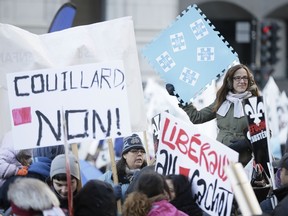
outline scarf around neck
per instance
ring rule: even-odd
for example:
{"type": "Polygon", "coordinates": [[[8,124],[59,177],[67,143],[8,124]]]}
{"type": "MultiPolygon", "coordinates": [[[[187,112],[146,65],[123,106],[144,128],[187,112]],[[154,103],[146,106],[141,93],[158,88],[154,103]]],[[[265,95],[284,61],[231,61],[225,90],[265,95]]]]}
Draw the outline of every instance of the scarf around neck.
{"type": "Polygon", "coordinates": [[[234,104],[234,116],[235,118],[239,118],[244,116],[244,113],[242,104],[242,100],[248,98],[252,96],[252,94],[250,91],[246,91],[242,93],[238,94],[235,94],[230,91],[229,91],[226,97],[226,99],[219,108],[217,112],[220,116],[226,116],[227,113],[232,103],[234,104]]]}
{"type": "MultiPolygon", "coordinates": [[[[141,170],[139,169],[129,169],[126,165],[125,170],[125,172],[124,176],[122,173],[122,175],[118,175],[119,181],[120,183],[125,184],[130,184],[130,183],[133,179],[136,174],[141,170]]],[[[113,175],[111,175],[111,179],[113,180],[113,175]]]]}

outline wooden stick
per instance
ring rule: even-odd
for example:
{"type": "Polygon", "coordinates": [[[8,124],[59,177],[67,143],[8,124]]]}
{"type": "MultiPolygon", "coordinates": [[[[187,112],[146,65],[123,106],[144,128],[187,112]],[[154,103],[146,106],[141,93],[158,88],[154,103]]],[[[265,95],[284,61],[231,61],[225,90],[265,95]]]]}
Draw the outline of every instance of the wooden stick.
{"type": "Polygon", "coordinates": [[[238,204],[240,209],[243,216],[259,215],[263,214],[255,194],[249,181],[241,163],[231,163],[226,167],[225,171],[231,184],[233,190],[238,204]]]}
{"type": "Polygon", "coordinates": [[[73,195],[71,183],[71,174],[70,167],[69,154],[69,150],[67,138],[67,127],[65,119],[65,117],[63,109],[62,110],[62,114],[63,126],[62,124],[63,129],[64,145],[65,151],[66,169],[67,186],[68,188],[68,211],[70,216],[72,216],[74,215],[73,204],[73,195]]]}
{"type": "Polygon", "coordinates": [[[150,157],[148,145],[147,133],[145,130],[143,133],[144,139],[144,143],[146,151],[146,156],[147,164],[150,165],[150,157]]]}
{"type": "MultiPolygon", "coordinates": [[[[71,145],[73,155],[77,158],[78,162],[79,160],[78,147],[77,143],[74,143],[72,144],[71,145]]],[[[80,178],[77,188],[78,193],[81,189],[82,187],[82,183],[81,176],[80,174],[80,178]]],[[[80,163],[79,161],[79,165],[80,173],[81,173],[80,163]]]]}
{"type": "MultiPolygon", "coordinates": [[[[107,140],[108,144],[109,152],[111,164],[111,168],[113,177],[114,184],[117,185],[119,184],[118,176],[116,167],[115,156],[113,144],[113,142],[111,138],[110,138],[107,140]]],[[[122,212],[121,199],[117,201],[117,206],[118,214],[120,214],[121,216],[122,212]]]]}

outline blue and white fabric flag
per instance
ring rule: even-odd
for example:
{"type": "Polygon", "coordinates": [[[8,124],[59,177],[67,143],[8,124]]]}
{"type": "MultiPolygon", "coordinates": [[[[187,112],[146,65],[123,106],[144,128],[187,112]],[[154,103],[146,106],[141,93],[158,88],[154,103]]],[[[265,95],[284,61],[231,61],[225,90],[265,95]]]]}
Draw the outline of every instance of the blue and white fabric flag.
{"type": "Polygon", "coordinates": [[[219,78],[231,66],[239,62],[237,53],[231,47],[220,34],[196,5],[189,7],[178,16],[175,22],[174,22],[149,44],[143,48],[142,53],[144,56],[164,80],[167,83],[173,84],[176,92],[184,102],[188,102],[192,99],[194,99],[205,90],[207,86],[215,79],[219,78]]]}

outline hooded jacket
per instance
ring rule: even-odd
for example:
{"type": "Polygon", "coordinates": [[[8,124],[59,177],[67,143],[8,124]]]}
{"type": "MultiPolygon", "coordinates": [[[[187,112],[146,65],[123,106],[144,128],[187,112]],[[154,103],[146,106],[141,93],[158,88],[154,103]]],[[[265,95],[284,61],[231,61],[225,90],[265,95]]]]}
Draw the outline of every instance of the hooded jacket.
{"type": "Polygon", "coordinates": [[[18,170],[22,168],[22,164],[17,160],[17,155],[19,151],[12,150],[11,148],[0,148],[0,187],[2,186],[6,179],[17,174],[18,170]]]}
{"type": "Polygon", "coordinates": [[[179,210],[166,200],[159,200],[161,201],[157,201],[152,204],[152,208],[151,209],[147,215],[148,216],[188,216],[187,214],[179,210]]]}

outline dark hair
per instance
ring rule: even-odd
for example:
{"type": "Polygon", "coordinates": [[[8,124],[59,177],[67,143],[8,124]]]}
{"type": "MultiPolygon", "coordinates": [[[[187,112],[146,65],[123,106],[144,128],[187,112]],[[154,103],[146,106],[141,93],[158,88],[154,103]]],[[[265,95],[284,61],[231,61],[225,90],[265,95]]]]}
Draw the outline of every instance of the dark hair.
{"type": "MultiPolygon", "coordinates": [[[[119,161],[118,160],[116,166],[117,172],[118,178],[119,176],[119,182],[122,178],[123,179],[124,176],[126,176],[126,159],[122,156],[120,160],[119,161]]],[[[146,160],[144,160],[142,166],[139,168],[142,169],[142,168],[147,166],[147,164],[146,160]]]]}
{"type": "Polygon", "coordinates": [[[150,198],[158,195],[167,193],[169,196],[170,199],[170,193],[169,188],[165,180],[164,176],[154,171],[148,171],[147,173],[143,173],[140,177],[138,181],[137,187],[137,191],[144,193],[148,198],[150,198]]]}
{"type": "Polygon", "coordinates": [[[203,213],[199,206],[196,203],[194,197],[193,199],[192,187],[191,182],[188,177],[180,174],[173,174],[165,176],[166,179],[170,179],[172,181],[175,193],[175,198],[169,202],[173,205],[178,209],[184,212],[189,215],[198,216],[202,216],[203,213]]]}
{"type": "Polygon", "coordinates": [[[223,83],[219,90],[217,91],[216,98],[216,102],[213,110],[215,113],[226,99],[226,96],[228,93],[233,87],[233,77],[237,70],[241,69],[242,68],[247,72],[248,78],[248,88],[247,90],[251,92],[253,96],[260,96],[259,90],[256,84],[252,73],[249,68],[246,65],[240,64],[233,66],[229,69],[228,70],[223,80],[223,83]]]}
{"type": "MultiPolygon", "coordinates": [[[[58,181],[67,181],[67,177],[66,174],[62,173],[58,174],[57,174],[53,176],[52,180],[54,180],[54,179],[58,181]]],[[[71,180],[74,179],[78,180],[78,179],[71,175],[71,180]]]]}
{"type": "Polygon", "coordinates": [[[116,216],[117,208],[116,200],[114,194],[112,186],[108,183],[100,180],[89,180],[82,188],[79,192],[74,198],[74,215],[79,216],[93,215],[102,216],[116,216]]]}
{"type": "Polygon", "coordinates": [[[165,179],[170,179],[172,181],[175,193],[176,198],[177,197],[184,193],[187,193],[192,196],[191,184],[187,176],[186,176],[179,174],[180,175],[175,174],[171,174],[166,176],[165,175],[165,179]]]}

